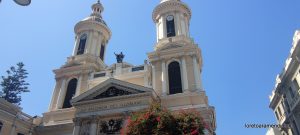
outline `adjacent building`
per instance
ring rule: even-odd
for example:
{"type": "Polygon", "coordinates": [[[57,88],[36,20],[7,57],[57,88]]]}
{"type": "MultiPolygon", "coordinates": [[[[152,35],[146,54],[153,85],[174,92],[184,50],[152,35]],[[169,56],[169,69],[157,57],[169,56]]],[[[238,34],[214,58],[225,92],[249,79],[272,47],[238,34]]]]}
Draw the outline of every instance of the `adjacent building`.
{"type": "Polygon", "coordinates": [[[279,125],[282,126],[281,131],[281,135],[300,135],[300,89],[299,91],[300,85],[300,44],[300,31],[296,31],[293,40],[293,44],[289,56],[286,61],[282,72],[277,76],[276,81],[275,87],[270,98],[270,102],[271,102],[269,107],[273,110],[279,125]]]}
{"type": "MultiPolygon", "coordinates": [[[[159,4],[155,8],[152,15],[153,22],[155,23],[157,34],[157,40],[153,52],[147,53],[149,59],[136,66],[124,61],[123,62],[124,54],[116,54],[117,58],[117,63],[110,65],[106,65],[105,61],[106,53],[112,33],[108,25],[102,17],[104,8],[100,1],[92,5],[92,13],[88,17],[77,23],[74,29],[76,34],[74,49],[72,55],[68,57],[66,63],[59,68],[54,70],[56,83],[48,111],[44,113],[42,118],[36,118],[39,122],[34,123],[32,118],[28,116],[26,130],[19,132],[24,134],[45,135],[91,135],[120,134],[120,130],[125,123],[125,119],[133,112],[139,111],[148,108],[153,101],[160,101],[163,106],[173,111],[189,109],[195,109],[200,111],[209,128],[205,131],[207,135],[215,135],[216,125],[216,117],[214,107],[209,105],[208,98],[202,85],[202,81],[201,77],[203,61],[200,49],[190,36],[190,22],[192,14],[191,10],[186,4],[179,0],[161,0],[159,4]],[[30,122],[33,126],[33,129],[30,128],[30,122]]],[[[5,131],[4,135],[17,135],[18,129],[13,129],[9,131],[5,131]]],[[[8,125],[14,125],[11,121],[8,125]]]]}
{"type": "Polygon", "coordinates": [[[21,108],[17,106],[12,104],[1,98],[0,99],[0,135],[32,135],[33,133],[33,128],[37,125],[33,124],[36,123],[38,119],[36,117],[34,118],[29,115],[25,113],[23,113],[21,108]]]}
{"type": "Polygon", "coordinates": [[[280,130],[281,129],[275,128],[269,128],[266,134],[267,135],[281,135],[280,130]]]}

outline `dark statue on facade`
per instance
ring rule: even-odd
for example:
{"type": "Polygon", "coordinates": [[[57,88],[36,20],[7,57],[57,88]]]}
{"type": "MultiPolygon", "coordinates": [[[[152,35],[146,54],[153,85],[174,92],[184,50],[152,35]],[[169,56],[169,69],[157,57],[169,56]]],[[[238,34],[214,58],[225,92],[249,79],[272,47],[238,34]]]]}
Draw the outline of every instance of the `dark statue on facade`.
{"type": "Polygon", "coordinates": [[[122,52],[119,54],[114,53],[116,57],[117,61],[117,63],[122,63],[125,56],[122,52]]]}
{"type": "Polygon", "coordinates": [[[102,121],[100,126],[101,128],[100,133],[111,134],[115,134],[119,132],[120,132],[121,128],[122,128],[123,120],[121,119],[112,119],[108,121],[102,121]]]}

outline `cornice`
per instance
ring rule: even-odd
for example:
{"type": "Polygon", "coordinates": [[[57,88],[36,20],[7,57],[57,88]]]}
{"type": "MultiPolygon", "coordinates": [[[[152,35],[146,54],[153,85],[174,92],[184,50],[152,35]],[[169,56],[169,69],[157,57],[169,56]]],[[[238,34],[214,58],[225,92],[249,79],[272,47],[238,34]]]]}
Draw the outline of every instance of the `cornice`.
{"type": "Polygon", "coordinates": [[[180,11],[187,15],[188,17],[188,19],[190,19],[192,14],[190,8],[185,4],[181,2],[177,1],[166,1],[168,2],[164,2],[158,5],[154,10],[152,14],[152,18],[154,22],[157,22],[158,17],[162,14],[167,12],[174,11],[180,11]]]}
{"type": "Polygon", "coordinates": [[[149,62],[153,63],[153,62],[162,60],[166,60],[172,58],[176,58],[186,56],[195,56],[200,58],[201,60],[201,52],[199,48],[194,46],[184,46],[182,47],[176,48],[163,51],[157,51],[150,53],[148,53],[148,56],[149,62]]]}
{"type": "Polygon", "coordinates": [[[78,34],[85,31],[90,31],[90,30],[94,31],[96,30],[102,33],[103,33],[103,34],[107,39],[108,41],[111,37],[112,33],[110,29],[105,25],[101,23],[95,21],[89,20],[84,20],[86,21],[81,21],[75,25],[74,30],[75,33],[78,34]]]}

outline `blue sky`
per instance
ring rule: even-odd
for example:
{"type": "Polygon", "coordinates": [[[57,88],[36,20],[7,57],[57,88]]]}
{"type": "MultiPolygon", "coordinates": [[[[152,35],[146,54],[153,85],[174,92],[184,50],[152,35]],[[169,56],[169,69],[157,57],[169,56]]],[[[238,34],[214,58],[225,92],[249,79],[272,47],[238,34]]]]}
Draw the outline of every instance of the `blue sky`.
{"type": "MultiPolygon", "coordinates": [[[[299,1],[295,0],[280,1],[274,0],[182,0],[189,5],[193,13],[190,32],[192,36],[202,49],[204,64],[202,79],[211,105],[215,106],[217,115],[217,135],[262,135],[266,134],[266,129],[244,129],[244,123],[272,124],[276,122],[272,111],[268,108],[269,102],[268,98],[274,85],[276,75],[281,72],[291,47],[292,39],[295,30],[300,28],[299,1]]],[[[5,71],[11,66],[20,61],[24,62],[29,73],[30,92],[23,95],[22,106],[26,112],[32,115],[40,115],[47,110],[55,83],[52,70],[58,68],[65,63],[67,57],[71,55],[74,43],[74,25],[79,21],[89,15],[91,11],[90,7],[96,0],[77,1],[73,0],[33,0],[31,5],[27,7],[18,6],[11,0],[3,0],[0,6],[0,55],[0,75],[5,75],[5,71]]],[[[115,57],[113,53],[122,51],[126,54],[125,61],[139,66],[147,58],[146,53],[152,51],[156,40],[155,26],[151,18],[152,11],[160,0],[102,0],[105,10],[103,15],[113,34],[110,41],[105,61],[109,65],[115,62],[115,57]]]]}

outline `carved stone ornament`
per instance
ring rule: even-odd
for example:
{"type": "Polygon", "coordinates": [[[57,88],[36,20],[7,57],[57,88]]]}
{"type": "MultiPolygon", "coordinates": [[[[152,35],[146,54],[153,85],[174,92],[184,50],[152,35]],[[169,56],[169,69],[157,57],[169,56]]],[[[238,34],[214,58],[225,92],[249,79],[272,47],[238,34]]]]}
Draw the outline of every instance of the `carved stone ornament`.
{"type": "Polygon", "coordinates": [[[120,96],[132,94],[134,93],[123,90],[118,89],[114,87],[110,87],[108,90],[93,98],[95,99],[106,98],[120,96]]]}
{"type": "Polygon", "coordinates": [[[122,119],[111,119],[107,121],[101,121],[98,126],[99,126],[98,128],[100,129],[98,133],[99,134],[114,134],[119,133],[122,127],[123,121],[122,119]]]}

